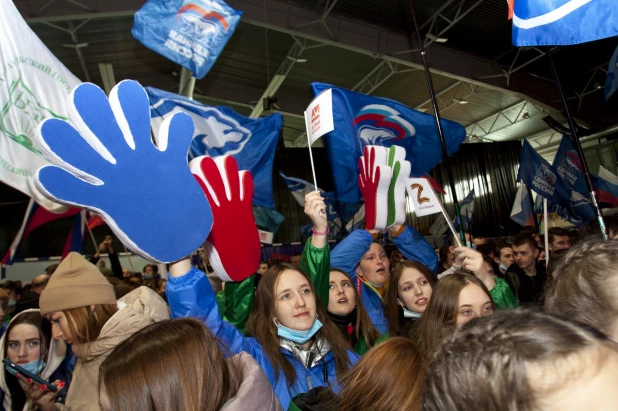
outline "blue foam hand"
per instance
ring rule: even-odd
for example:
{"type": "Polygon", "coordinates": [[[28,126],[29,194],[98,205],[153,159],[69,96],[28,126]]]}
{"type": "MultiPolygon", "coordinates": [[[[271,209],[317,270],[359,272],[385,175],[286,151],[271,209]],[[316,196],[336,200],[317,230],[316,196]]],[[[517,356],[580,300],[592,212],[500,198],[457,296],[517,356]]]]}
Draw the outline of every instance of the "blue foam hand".
{"type": "Polygon", "coordinates": [[[145,91],[138,82],[126,80],[113,87],[108,100],[103,91],[94,84],[82,83],[70,93],[68,105],[71,124],[57,119],[48,119],[38,126],[37,144],[55,166],[46,166],[39,169],[35,176],[35,184],[44,194],[55,201],[89,209],[100,215],[126,246],[147,259],[162,262],[173,262],[195,251],[207,239],[213,224],[212,211],[204,193],[188,168],[187,155],[195,127],[190,117],[183,113],[177,113],[163,121],[157,136],[157,147],[151,141],[149,100],[145,91]]]}

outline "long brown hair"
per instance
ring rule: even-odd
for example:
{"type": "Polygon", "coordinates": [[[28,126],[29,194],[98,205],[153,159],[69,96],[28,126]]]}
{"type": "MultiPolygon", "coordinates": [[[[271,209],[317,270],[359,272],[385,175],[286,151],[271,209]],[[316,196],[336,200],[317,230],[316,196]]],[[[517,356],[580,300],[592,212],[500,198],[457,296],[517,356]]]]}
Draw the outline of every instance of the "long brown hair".
{"type": "Polygon", "coordinates": [[[399,282],[405,269],[417,269],[427,280],[433,289],[436,283],[435,276],[433,272],[426,266],[418,262],[409,260],[405,260],[396,264],[393,269],[391,275],[391,281],[390,286],[386,293],[385,304],[385,312],[389,327],[389,335],[394,336],[408,336],[410,326],[415,322],[411,321],[406,321],[404,316],[402,307],[398,303],[399,282]]]}
{"type": "Polygon", "coordinates": [[[234,357],[226,359],[214,334],[201,322],[195,319],[184,318],[158,322],[150,325],[139,331],[117,346],[101,365],[99,375],[99,392],[103,387],[109,398],[112,410],[185,410],[189,411],[218,410],[231,398],[235,396],[241,384],[242,374],[240,366],[234,357]]]}
{"type": "Polygon", "coordinates": [[[479,286],[487,295],[492,303],[492,310],[496,311],[490,294],[485,285],[474,275],[462,271],[458,271],[453,274],[449,275],[437,282],[428,305],[423,315],[415,324],[412,330],[411,337],[416,343],[421,353],[427,357],[431,356],[442,341],[448,330],[456,325],[457,316],[459,305],[459,296],[462,289],[471,283],[479,286]]]}
{"type": "MultiPolygon", "coordinates": [[[[5,337],[3,350],[4,358],[8,358],[7,356],[10,339],[10,334],[14,327],[24,324],[34,326],[38,331],[40,342],[40,359],[47,362],[47,358],[52,339],[51,324],[48,319],[40,315],[38,310],[35,312],[26,312],[18,314],[14,320],[9,324],[5,332],[5,337]]],[[[5,395],[10,395],[11,399],[11,410],[19,411],[23,410],[27,400],[26,395],[23,389],[20,385],[17,378],[13,376],[3,367],[5,381],[9,390],[5,395]]]]}
{"type": "Polygon", "coordinates": [[[330,319],[327,313],[315,291],[314,285],[306,274],[289,263],[281,263],[270,268],[262,277],[256,291],[254,306],[248,322],[247,330],[249,335],[255,336],[264,350],[274,370],[276,379],[278,379],[279,373],[282,370],[289,385],[293,384],[297,378],[294,368],[280,351],[279,339],[276,326],[272,319],[276,316],[276,306],[277,302],[275,289],[277,281],[283,272],[287,270],[298,272],[306,278],[312,293],[316,301],[316,312],[323,325],[316,335],[325,338],[330,343],[335,360],[337,375],[341,374],[347,370],[350,364],[347,353],[348,344],[337,327],[330,319]]]}
{"type": "MultiPolygon", "coordinates": [[[[357,313],[356,316],[356,322],[354,327],[356,338],[359,339],[364,336],[367,347],[372,347],[380,336],[380,334],[373,324],[363,305],[362,300],[357,288],[352,283],[352,288],[354,292],[357,313]]],[[[349,277],[347,273],[341,269],[331,268],[331,272],[333,271],[341,273],[347,277],[349,277]]]]}
{"type": "Polygon", "coordinates": [[[423,359],[413,342],[409,339],[401,337],[394,337],[368,351],[341,380],[341,386],[339,410],[375,410],[390,411],[409,410],[413,411],[420,410],[425,376],[425,367],[423,359]]]}
{"type": "Polygon", "coordinates": [[[67,318],[68,327],[74,344],[83,344],[97,340],[104,325],[118,310],[117,305],[107,305],[94,305],[92,309],[90,306],[86,307],[81,307],[65,310],[63,312],[67,318]]]}

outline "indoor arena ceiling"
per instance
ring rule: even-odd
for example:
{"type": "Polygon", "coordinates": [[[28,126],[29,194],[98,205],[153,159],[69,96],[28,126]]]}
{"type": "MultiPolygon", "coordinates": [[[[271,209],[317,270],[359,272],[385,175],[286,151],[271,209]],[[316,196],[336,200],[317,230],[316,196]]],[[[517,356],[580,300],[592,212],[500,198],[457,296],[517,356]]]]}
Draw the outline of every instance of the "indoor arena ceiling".
{"type": "MultiPolygon", "coordinates": [[[[410,40],[413,26],[409,0],[241,0],[228,0],[228,5],[245,12],[237,30],[208,75],[195,83],[193,98],[211,105],[227,105],[246,115],[261,116],[276,110],[284,115],[284,140],[288,147],[306,146],[302,111],[312,99],[308,84],[317,81],[399,101],[413,108],[432,113],[429,95],[416,42],[410,40]],[[276,97],[276,104],[267,111],[263,111],[262,98],[276,97]]],[[[501,141],[528,138],[537,149],[547,150],[554,141],[547,137],[552,131],[544,120],[548,115],[564,125],[560,103],[543,48],[516,48],[511,45],[511,25],[507,18],[507,2],[503,0],[419,0],[414,2],[417,17],[427,49],[441,116],[466,126],[469,141],[501,141]]],[[[179,66],[145,47],[132,37],[133,13],[143,4],[143,0],[15,0],[15,4],[35,32],[55,55],[79,78],[105,87],[124,79],[136,79],[143,85],[178,93],[182,75],[179,66]]],[[[552,49],[572,110],[579,124],[592,132],[618,124],[618,97],[605,103],[602,90],[607,66],[618,40],[614,38],[591,43],[552,49]]]]}

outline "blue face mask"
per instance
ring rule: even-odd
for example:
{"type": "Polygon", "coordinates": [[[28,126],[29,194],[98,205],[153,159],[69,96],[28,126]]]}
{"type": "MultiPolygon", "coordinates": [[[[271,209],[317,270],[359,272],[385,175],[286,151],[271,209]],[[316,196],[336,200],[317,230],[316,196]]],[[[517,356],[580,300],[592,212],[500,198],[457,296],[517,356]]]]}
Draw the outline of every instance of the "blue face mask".
{"type": "Polygon", "coordinates": [[[9,300],[8,303],[7,307],[14,307],[16,304],[16,300],[9,300]]]}
{"type": "Polygon", "coordinates": [[[316,318],[313,325],[310,329],[303,331],[294,330],[277,323],[277,321],[275,321],[278,331],[278,335],[283,338],[294,342],[299,344],[303,344],[313,337],[322,326],[322,323],[316,318]]]}
{"type": "Polygon", "coordinates": [[[146,274],[142,275],[142,277],[144,280],[149,280],[153,279],[153,275],[151,274],[146,274]]]}
{"type": "Polygon", "coordinates": [[[504,270],[505,272],[507,271],[509,267],[504,265],[504,264],[501,263],[500,265],[500,269],[504,270]]]}
{"type": "MultiPolygon", "coordinates": [[[[23,368],[27,371],[33,374],[38,375],[45,368],[46,364],[42,359],[38,359],[38,360],[33,361],[26,364],[20,364],[19,366],[23,368]]],[[[18,372],[12,368],[7,366],[4,367],[13,375],[16,375],[18,372]]]]}

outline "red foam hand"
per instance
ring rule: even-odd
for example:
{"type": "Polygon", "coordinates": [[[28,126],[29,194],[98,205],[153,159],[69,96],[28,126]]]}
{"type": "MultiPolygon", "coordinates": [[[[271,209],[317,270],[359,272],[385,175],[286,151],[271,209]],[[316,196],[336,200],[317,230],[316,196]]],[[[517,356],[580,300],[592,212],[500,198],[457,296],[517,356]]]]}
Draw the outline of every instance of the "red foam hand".
{"type": "Polygon", "coordinates": [[[204,245],[205,251],[216,274],[223,281],[230,282],[238,282],[247,278],[255,273],[259,265],[261,251],[259,237],[252,210],[252,200],[254,187],[251,174],[247,171],[239,171],[236,161],[230,156],[223,156],[213,159],[204,155],[191,161],[190,167],[196,179],[201,186],[211,206],[214,221],[212,230],[204,245]]]}
{"type": "Polygon", "coordinates": [[[366,229],[385,229],[388,215],[388,190],[392,174],[391,168],[386,165],[387,157],[387,152],[386,148],[379,146],[366,146],[364,150],[364,154],[359,161],[359,167],[360,173],[358,178],[359,188],[363,195],[365,203],[365,225],[366,229]]]}

